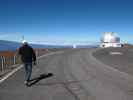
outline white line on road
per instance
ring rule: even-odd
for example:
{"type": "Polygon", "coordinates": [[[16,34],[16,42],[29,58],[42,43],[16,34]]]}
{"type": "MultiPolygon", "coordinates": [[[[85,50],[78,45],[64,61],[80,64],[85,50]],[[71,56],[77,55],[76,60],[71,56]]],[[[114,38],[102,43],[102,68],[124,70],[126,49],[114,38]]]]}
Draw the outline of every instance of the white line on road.
{"type": "Polygon", "coordinates": [[[56,51],[58,52],[53,52],[43,55],[37,58],[40,59],[44,57],[49,56],[56,54],[60,54],[65,52],[63,51],[56,51]]]}
{"type": "Polygon", "coordinates": [[[6,80],[6,79],[12,75],[24,66],[22,65],[21,65],[15,69],[6,75],[6,76],[1,79],[0,78],[0,83],[1,83],[6,80]]]}
{"type": "Polygon", "coordinates": [[[120,52],[109,52],[110,55],[122,55],[122,53],[120,52]]]}
{"type": "MultiPolygon", "coordinates": [[[[7,75],[1,79],[0,80],[0,84],[3,82],[9,77],[19,70],[24,66],[22,65],[19,66],[9,73],[7,75]]],[[[39,57],[36,59],[40,59],[44,57],[51,56],[51,55],[64,53],[64,51],[55,51],[57,52],[52,52],[39,57]]]]}

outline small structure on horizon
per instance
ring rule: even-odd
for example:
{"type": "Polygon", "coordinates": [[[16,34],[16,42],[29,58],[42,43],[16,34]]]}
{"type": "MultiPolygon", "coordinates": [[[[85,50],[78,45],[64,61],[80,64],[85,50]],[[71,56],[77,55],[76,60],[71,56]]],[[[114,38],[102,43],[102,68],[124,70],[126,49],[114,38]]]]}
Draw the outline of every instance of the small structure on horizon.
{"type": "Polygon", "coordinates": [[[73,44],[73,48],[77,48],[76,44],[73,44]]]}
{"type": "Polygon", "coordinates": [[[120,42],[120,37],[118,37],[116,33],[112,32],[105,32],[102,37],[101,40],[101,42],[100,47],[104,48],[111,47],[122,47],[122,44],[120,42]]]}

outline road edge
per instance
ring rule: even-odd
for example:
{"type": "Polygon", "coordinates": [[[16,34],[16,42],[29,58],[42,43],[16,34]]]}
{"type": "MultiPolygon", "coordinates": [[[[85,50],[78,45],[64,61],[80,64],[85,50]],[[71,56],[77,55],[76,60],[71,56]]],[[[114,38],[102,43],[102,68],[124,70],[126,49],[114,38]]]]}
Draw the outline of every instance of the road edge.
{"type": "MultiPolygon", "coordinates": [[[[0,80],[0,84],[10,77],[11,76],[22,68],[23,68],[23,64],[20,65],[16,68],[14,69],[6,75],[1,79],[0,80]]],[[[37,60],[42,58],[45,57],[53,55],[58,54],[64,53],[64,51],[57,51],[55,52],[51,52],[47,54],[45,54],[41,56],[37,57],[37,60]]]]}

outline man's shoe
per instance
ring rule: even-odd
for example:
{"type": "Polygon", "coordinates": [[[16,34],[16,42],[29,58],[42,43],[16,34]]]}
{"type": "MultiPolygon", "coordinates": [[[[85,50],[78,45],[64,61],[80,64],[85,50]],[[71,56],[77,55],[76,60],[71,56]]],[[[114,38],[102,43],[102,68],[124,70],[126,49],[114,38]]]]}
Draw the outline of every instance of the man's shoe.
{"type": "Polygon", "coordinates": [[[24,84],[27,84],[28,82],[29,81],[24,81],[24,84]]]}
{"type": "Polygon", "coordinates": [[[29,81],[25,81],[24,83],[26,86],[30,86],[29,81]]]}

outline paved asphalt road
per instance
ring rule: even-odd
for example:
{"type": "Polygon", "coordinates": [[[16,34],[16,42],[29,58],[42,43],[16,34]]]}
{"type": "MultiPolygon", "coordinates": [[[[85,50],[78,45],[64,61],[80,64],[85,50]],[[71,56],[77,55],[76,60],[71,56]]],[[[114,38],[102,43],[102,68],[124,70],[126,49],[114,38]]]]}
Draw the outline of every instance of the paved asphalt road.
{"type": "Polygon", "coordinates": [[[93,52],[93,56],[94,56],[99,60],[105,64],[110,65],[110,66],[123,72],[125,72],[129,74],[133,75],[133,48],[129,48],[125,47],[127,48],[111,48],[101,49],[94,53],[93,52]],[[112,55],[111,53],[113,52],[113,53],[117,52],[121,54],[116,54],[112,55]]]}
{"type": "Polygon", "coordinates": [[[109,66],[104,64],[97,60],[92,56],[92,52],[93,52],[97,49],[73,49],[71,50],[67,50],[63,53],[59,54],[51,55],[47,57],[44,57],[40,59],[37,66],[34,66],[33,73],[33,77],[35,77],[43,73],[51,72],[55,75],[54,76],[50,78],[44,79],[40,81],[36,84],[31,87],[27,87],[23,84],[24,82],[24,70],[23,68],[14,74],[1,84],[0,85],[0,100],[133,100],[133,76],[124,72],[122,72],[109,66]]]}

